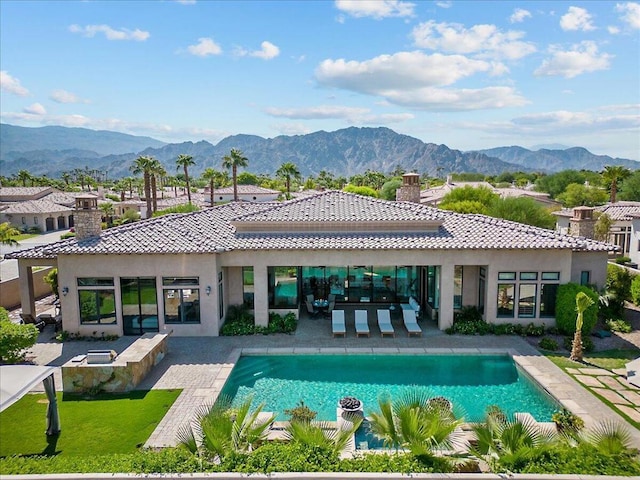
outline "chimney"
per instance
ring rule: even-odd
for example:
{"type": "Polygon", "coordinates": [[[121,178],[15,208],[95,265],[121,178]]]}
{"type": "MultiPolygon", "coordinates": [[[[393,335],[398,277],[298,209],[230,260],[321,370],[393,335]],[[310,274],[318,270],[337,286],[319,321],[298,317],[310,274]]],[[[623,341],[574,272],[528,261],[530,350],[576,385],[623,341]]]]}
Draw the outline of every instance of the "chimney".
{"type": "Polygon", "coordinates": [[[569,234],[575,236],[579,236],[587,238],[594,238],[594,229],[596,221],[593,217],[594,208],[592,207],[582,206],[573,208],[573,216],[570,220],[569,225],[569,234]]]}
{"type": "Polygon", "coordinates": [[[406,201],[416,203],[420,203],[420,176],[416,173],[407,173],[403,175],[402,180],[403,184],[396,192],[396,201],[406,201]]]}
{"type": "Polygon", "coordinates": [[[92,195],[81,195],[76,197],[75,201],[74,222],[74,226],[77,240],[81,240],[92,237],[100,236],[101,232],[101,213],[97,206],[97,197],[92,195]]]}

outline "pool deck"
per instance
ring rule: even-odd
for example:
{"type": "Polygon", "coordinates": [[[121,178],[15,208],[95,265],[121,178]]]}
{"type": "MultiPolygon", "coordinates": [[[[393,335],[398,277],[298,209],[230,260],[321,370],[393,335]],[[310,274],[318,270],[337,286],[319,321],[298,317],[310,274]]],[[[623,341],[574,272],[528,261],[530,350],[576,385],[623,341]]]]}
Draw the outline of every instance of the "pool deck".
{"type": "MultiPolygon", "coordinates": [[[[448,335],[438,330],[433,322],[419,321],[424,334],[420,337],[408,337],[402,326],[394,321],[396,337],[381,337],[376,324],[369,315],[371,338],[356,337],[353,319],[347,314],[347,334],[345,338],[333,338],[331,334],[331,321],[326,318],[311,319],[302,318],[294,335],[285,334],[229,337],[170,337],[168,354],[139,385],[138,389],[183,389],[181,394],[146,442],[147,447],[162,447],[176,445],[176,433],[181,426],[189,422],[198,406],[213,402],[221,390],[235,363],[241,354],[440,354],[494,354],[509,353],[521,367],[563,405],[581,417],[587,426],[604,421],[612,421],[626,426],[632,436],[633,444],[640,449],[640,432],[521,338],[513,336],[470,336],[448,335]]],[[[61,344],[52,339],[53,327],[47,327],[31,351],[35,363],[42,365],[60,366],[76,355],[86,353],[88,349],[108,348],[121,352],[138,337],[122,337],[114,341],[72,341],[61,344]]],[[[61,372],[55,374],[56,388],[61,389],[61,372]]],[[[636,393],[640,399],[640,388],[636,393]]]]}

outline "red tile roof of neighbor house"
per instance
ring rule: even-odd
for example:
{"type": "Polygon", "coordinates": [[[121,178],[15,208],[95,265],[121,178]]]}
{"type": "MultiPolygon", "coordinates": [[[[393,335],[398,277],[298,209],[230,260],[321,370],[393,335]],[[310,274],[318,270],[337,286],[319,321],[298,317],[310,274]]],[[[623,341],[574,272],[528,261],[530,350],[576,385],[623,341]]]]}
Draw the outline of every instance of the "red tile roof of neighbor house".
{"type": "Polygon", "coordinates": [[[562,249],[577,251],[613,251],[612,245],[588,239],[561,234],[554,231],[476,214],[459,214],[409,202],[391,202],[338,191],[328,191],[286,202],[253,203],[233,202],[193,213],[168,215],[105,230],[101,236],[83,240],[71,239],[28,250],[8,254],[6,258],[53,258],[58,255],[95,254],[146,254],[213,253],[243,250],[367,250],[440,250],[463,249],[467,250],[562,249]],[[252,230],[253,224],[261,224],[259,231],[252,230]]]}

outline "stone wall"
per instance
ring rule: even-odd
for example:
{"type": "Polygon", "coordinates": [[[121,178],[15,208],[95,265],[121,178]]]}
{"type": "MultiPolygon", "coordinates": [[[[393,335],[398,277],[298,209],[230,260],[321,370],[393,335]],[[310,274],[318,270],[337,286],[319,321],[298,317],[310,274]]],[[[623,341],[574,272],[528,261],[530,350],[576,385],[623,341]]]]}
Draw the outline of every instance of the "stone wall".
{"type": "Polygon", "coordinates": [[[62,366],[63,391],[76,393],[97,392],[101,391],[108,392],[124,392],[133,390],[164,357],[168,350],[168,340],[169,334],[151,333],[146,333],[115,358],[111,363],[95,364],[88,364],[86,358],[70,360],[62,366]]]}

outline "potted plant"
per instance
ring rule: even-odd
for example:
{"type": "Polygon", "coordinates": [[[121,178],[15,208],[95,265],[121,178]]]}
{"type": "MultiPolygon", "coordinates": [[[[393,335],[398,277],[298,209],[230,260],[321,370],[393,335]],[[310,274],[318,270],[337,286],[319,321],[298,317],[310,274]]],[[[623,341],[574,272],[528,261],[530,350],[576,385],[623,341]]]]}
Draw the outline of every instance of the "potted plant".
{"type": "Polygon", "coordinates": [[[342,409],[347,412],[354,412],[358,411],[362,409],[362,403],[358,398],[348,396],[343,398],[339,402],[339,404],[342,409]]]}

